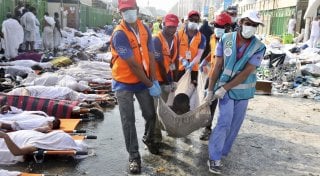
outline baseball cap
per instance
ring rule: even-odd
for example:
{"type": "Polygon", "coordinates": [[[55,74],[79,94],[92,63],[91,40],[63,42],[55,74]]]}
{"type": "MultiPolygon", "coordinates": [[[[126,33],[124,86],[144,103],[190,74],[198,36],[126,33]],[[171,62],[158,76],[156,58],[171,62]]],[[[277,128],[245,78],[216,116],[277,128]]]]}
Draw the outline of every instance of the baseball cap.
{"type": "Polygon", "coordinates": [[[188,13],[188,17],[189,19],[192,15],[196,15],[200,17],[200,15],[198,11],[193,10],[188,13]]]}
{"type": "Polygon", "coordinates": [[[227,24],[231,24],[232,23],[231,18],[231,16],[224,12],[225,13],[222,13],[216,16],[213,22],[215,24],[220,25],[218,26],[223,26],[227,24]]]}
{"type": "Polygon", "coordinates": [[[238,9],[237,11],[237,6],[228,6],[226,10],[228,13],[237,13],[238,9]]]}
{"type": "Polygon", "coordinates": [[[135,7],[137,6],[136,1],[137,0],[118,0],[118,8],[121,12],[122,9],[135,7]]]}
{"type": "Polygon", "coordinates": [[[262,21],[261,20],[259,12],[255,10],[249,10],[245,12],[244,12],[241,18],[241,19],[248,18],[252,21],[256,23],[258,23],[262,25],[264,25],[262,21]]]}
{"type": "Polygon", "coordinates": [[[179,21],[178,17],[174,14],[167,14],[164,19],[165,26],[172,26],[177,27],[179,22],[179,21]]]}

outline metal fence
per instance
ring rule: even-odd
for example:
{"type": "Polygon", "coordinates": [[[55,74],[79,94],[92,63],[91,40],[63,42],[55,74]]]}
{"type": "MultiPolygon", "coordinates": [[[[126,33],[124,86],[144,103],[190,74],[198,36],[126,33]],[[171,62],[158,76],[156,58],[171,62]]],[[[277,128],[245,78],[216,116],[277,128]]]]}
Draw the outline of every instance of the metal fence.
{"type": "Polygon", "coordinates": [[[7,13],[9,12],[13,12],[14,2],[11,0],[0,0],[0,26],[1,26],[3,21],[5,20],[6,16],[7,13]]]}
{"type": "Polygon", "coordinates": [[[292,14],[295,14],[295,7],[287,7],[289,8],[276,9],[271,12],[272,13],[271,24],[271,34],[273,35],[282,36],[287,33],[288,25],[288,23],[290,19],[292,14]]]}
{"type": "Polygon", "coordinates": [[[112,20],[112,15],[110,15],[106,9],[103,9],[91,7],[81,4],[80,7],[80,30],[82,31],[86,31],[87,28],[98,27],[102,27],[106,25],[107,24],[111,24],[112,20]]]}

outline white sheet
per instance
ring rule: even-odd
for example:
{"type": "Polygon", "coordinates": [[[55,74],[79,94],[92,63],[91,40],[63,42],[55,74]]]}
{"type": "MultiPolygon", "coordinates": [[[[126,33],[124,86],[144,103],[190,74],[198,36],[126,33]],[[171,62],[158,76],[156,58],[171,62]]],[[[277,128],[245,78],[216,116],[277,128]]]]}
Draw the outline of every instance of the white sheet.
{"type": "Polygon", "coordinates": [[[18,176],[22,173],[21,172],[15,171],[11,171],[0,169],[0,176],[18,176]]]}
{"type": "MultiPolygon", "coordinates": [[[[11,139],[15,142],[18,147],[28,146],[30,145],[39,148],[47,150],[68,150],[85,151],[87,150],[87,146],[83,144],[78,144],[74,141],[70,135],[62,131],[55,131],[48,133],[43,133],[31,130],[19,130],[21,131],[17,131],[8,133],[11,139]]],[[[22,162],[23,160],[23,156],[13,156],[7,147],[3,139],[0,139],[0,164],[14,164],[18,162],[22,162]]]]}

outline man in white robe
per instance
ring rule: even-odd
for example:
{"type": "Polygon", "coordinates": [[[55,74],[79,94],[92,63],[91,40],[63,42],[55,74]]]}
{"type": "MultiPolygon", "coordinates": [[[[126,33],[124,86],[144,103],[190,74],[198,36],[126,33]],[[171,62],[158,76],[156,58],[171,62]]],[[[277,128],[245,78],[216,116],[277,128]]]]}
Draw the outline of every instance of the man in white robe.
{"type": "Polygon", "coordinates": [[[44,21],[43,38],[43,44],[44,50],[47,50],[52,51],[54,47],[54,41],[53,34],[55,23],[54,18],[50,17],[48,13],[46,13],[46,15],[44,17],[44,21]]]}
{"type": "Polygon", "coordinates": [[[21,18],[21,23],[24,28],[26,45],[26,50],[29,50],[29,47],[32,52],[34,49],[34,45],[36,36],[36,28],[37,24],[38,26],[40,25],[36,19],[35,12],[36,14],[36,9],[33,7],[31,7],[29,12],[26,12],[21,18]]]}
{"type": "Polygon", "coordinates": [[[18,54],[19,45],[23,43],[24,34],[22,26],[20,25],[18,21],[12,18],[11,14],[8,14],[7,16],[7,20],[5,20],[2,24],[2,32],[4,36],[4,41],[3,45],[5,52],[5,57],[8,59],[15,58],[18,54]]]}

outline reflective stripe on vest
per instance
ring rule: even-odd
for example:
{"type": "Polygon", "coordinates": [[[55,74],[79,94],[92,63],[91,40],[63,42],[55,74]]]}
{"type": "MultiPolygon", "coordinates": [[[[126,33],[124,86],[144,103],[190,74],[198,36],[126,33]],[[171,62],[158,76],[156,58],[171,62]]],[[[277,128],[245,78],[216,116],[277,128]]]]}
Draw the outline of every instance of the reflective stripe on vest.
{"type": "MultiPolygon", "coordinates": [[[[136,36],[132,30],[128,28],[128,27],[124,21],[123,19],[120,24],[121,25],[118,25],[114,31],[115,34],[115,32],[120,30],[124,32],[128,39],[130,43],[130,45],[133,51],[133,55],[135,60],[142,68],[145,72],[147,77],[149,77],[149,61],[148,40],[148,32],[143,24],[140,20],[137,20],[137,27],[139,32],[138,34],[140,38],[140,43],[138,40],[136,36]]],[[[119,82],[131,84],[139,83],[140,81],[136,75],[132,72],[129,66],[125,60],[121,58],[117,52],[114,48],[112,44],[111,43],[112,63],[112,75],[113,79],[119,82]]]]}
{"type": "MultiPolygon", "coordinates": [[[[194,59],[197,54],[199,49],[199,45],[201,41],[201,33],[198,31],[192,39],[189,46],[189,43],[188,36],[185,29],[180,29],[182,30],[178,31],[179,43],[179,53],[180,57],[184,58],[185,60],[186,56],[186,52],[189,50],[191,53],[191,60],[188,61],[190,62],[194,59]]],[[[179,69],[180,71],[184,70],[184,68],[181,61],[179,61],[179,69]]],[[[194,71],[198,71],[198,64],[195,64],[192,70],[194,71]]]]}
{"type": "MultiPolygon", "coordinates": [[[[244,54],[242,58],[237,61],[236,57],[237,52],[236,43],[237,32],[225,34],[222,38],[223,46],[224,69],[219,79],[217,86],[219,87],[225,84],[231,80],[239,73],[243,70],[250,59],[255,53],[264,49],[265,47],[258,39],[254,38],[251,41],[249,45],[246,49],[244,54]]],[[[228,91],[229,97],[232,99],[240,100],[243,99],[248,99],[253,97],[255,92],[256,76],[256,72],[254,72],[249,75],[247,79],[240,84],[234,87],[228,91]]]]}
{"type": "Polygon", "coordinates": [[[212,34],[210,40],[210,44],[211,52],[210,50],[211,55],[211,59],[210,64],[211,62],[211,68],[214,68],[214,66],[216,62],[215,58],[216,46],[217,41],[216,36],[215,34],[212,34]]]}
{"type": "MultiPolygon", "coordinates": [[[[155,37],[157,37],[159,40],[161,44],[162,48],[162,53],[163,57],[164,65],[166,72],[167,73],[169,73],[170,69],[170,64],[175,63],[175,59],[177,58],[178,46],[177,35],[174,35],[173,42],[172,40],[173,44],[172,48],[173,50],[173,54],[171,58],[171,52],[170,47],[172,46],[169,46],[167,41],[165,37],[163,35],[161,30],[155,37]]],[[[162,78],[159,65],[157,62],[156,67],[156,72],[157,80],[161,82],[161,81],[165,81],[162,78]]]]}

